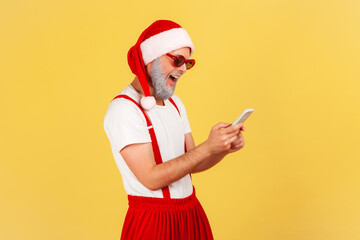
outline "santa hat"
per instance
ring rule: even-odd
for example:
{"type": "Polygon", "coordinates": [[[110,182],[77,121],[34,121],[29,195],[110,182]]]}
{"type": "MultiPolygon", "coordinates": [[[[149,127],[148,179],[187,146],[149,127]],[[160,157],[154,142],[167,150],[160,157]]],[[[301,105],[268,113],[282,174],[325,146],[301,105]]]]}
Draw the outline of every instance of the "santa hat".
{"type": "Polygon", "coordinates": [[[150,95],[149,84],[148,86],[147,80],[145,66],[161,56],[174,50],[184,47],[189,47],[191,50],[190,54],[194,53],[194,46],[186,30],[176,23],[168,20],[160,20],[156,21],[143,31],[135,45],[131,47],[128,53],[128,63],[132,72],[138,77],[145,96],[140,101],[141,107],[145,110],[149,110],[155,106],[156,102],[154,97],[150,95]]]}

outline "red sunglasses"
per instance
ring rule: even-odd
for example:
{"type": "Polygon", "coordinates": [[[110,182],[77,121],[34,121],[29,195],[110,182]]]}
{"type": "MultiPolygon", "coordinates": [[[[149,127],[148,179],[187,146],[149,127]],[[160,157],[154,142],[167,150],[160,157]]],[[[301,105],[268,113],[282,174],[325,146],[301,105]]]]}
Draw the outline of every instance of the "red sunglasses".
{"type": "Polygon", "coordinates": [[[195,60],[193,59],[185,59],[185,57],[181,55],[176,56],[172,55],[169,53],[165,54],[170,57],[174,60],[174,64],[176,67],[180,67],[181,66],[185,63],[186,69],[188,70],[192,68],[195,64],[195,60]]]}

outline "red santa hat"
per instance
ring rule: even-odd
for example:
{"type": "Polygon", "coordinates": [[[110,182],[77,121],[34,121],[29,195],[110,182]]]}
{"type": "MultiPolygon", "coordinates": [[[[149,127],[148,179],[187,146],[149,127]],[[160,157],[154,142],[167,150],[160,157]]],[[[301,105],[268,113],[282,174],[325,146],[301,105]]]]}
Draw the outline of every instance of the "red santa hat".
{"type": "Polygon", "coordinates": [[[154,97],[150,95],[149,85],[148,84],[145,66],[161,56],[174,50],[184,47],[188,47],[191,49],[190,56],[194,51],[194,47],[190,37],[186,31],[186,30],[176,23],[168,20],[159,20],[156,21],[143,31],[135,45],[131,47],[128,53],[128,63],[132,72],[138,77],[145,96],[141,99],[140,104],[144,110],[149,110],[155,106],[156,102],[154,97]]]}

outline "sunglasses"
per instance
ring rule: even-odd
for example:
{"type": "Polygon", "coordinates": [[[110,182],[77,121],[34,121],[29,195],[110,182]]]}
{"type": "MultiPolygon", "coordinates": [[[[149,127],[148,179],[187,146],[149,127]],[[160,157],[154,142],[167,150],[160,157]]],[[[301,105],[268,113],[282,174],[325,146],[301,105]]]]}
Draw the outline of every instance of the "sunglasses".
{"type": "Polygon", "coordinates": [[[188,70],[192,68],[195,64],[195,60],[193,59],[185,59],[185,57],[181,55],[175,56],[168,53],[166,55],[172,58],[174,62],[174,64],[176,67],[180,67],[181,66],[185,63],[186,69],[188,70]]]}

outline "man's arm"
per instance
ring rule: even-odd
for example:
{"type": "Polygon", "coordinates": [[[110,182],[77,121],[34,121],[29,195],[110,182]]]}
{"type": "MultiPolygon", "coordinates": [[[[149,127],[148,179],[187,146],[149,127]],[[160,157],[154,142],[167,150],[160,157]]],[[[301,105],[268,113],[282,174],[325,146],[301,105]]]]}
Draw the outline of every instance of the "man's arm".
{"type": "Polygon", "coordinates": [[[203,143],[196,147],[191,146],[188,152],[178,157],[158,165],[155,162],[151,143],[133,144],[127,146],[120,151],[120,153],[130,169],[142,184],[151,190],[156,190],[168,185],[180,179],[188,174],[193,172],[196,168],[198,166],[212,156],[229,150],[234,142],[238,139],[238,134],[242,125],[229,126],[229,124],[219,123],[213,127],[207,140],[203,143]]]}

